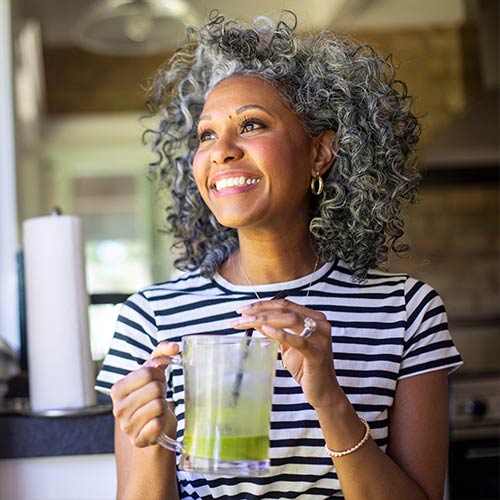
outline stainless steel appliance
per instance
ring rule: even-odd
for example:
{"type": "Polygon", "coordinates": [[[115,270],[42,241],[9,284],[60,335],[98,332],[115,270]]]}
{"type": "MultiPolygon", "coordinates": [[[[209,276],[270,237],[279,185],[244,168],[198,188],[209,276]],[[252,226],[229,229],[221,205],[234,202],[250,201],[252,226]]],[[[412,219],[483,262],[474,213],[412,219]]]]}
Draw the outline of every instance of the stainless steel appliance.
{"type": "Polygon", "coordinates": [[[458,372],[450,377],[450,444],[448,474],[448,500],[500,500],[500,373],[492,372],[462,373],[458,372]]]}

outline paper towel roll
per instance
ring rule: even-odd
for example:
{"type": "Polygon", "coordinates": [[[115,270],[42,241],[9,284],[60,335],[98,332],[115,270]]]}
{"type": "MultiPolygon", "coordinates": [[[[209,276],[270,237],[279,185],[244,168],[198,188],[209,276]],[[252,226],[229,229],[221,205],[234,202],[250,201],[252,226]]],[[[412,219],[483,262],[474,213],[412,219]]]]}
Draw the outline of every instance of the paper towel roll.
{"type": "Polygon", "coordinates": [[[26,300],[27,312],[27,336],[30,400],[32,410],[39,411],[52,409],[81,408],[96,405],[96,397],[94,389],[94,371],[91,357],[88,321],[88,297],[85,281],[82,227],[80,219],[74,216],[52,215],[25,220],[23,226],[26,300]]]}

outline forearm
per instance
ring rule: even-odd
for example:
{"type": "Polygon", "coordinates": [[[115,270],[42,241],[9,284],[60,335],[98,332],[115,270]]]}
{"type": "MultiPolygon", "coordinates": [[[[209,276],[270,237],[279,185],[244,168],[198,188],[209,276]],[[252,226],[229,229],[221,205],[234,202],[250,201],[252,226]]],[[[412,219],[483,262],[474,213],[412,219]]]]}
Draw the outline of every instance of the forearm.
{"type": "MultiPolygon", "coordinates": [[[[411,500],[423,500],[427,498],[420,486],[407,475],[394,461],[381,450],[371,437],[362,447],[350,454],[332,459],[334,463],[344,495],[347,500],[359,500],[363,499],[378,500],[400,499],[411,500]]],[[[361,440],[366,430],[349,401],[339,388],[330,404],[316,409],[327,447],[331,450],[340,451],[349,449],[361,440]]]]}
{"type": "Polygon", "coordinates": [[[178,495],[175,460],[175,453],[167,450],[158,445],[140,448],[134,446],[122,436],[118,436],[115,440],[115,449],[118,485],[117,490],[117,500],[136,500],[140,498],[148,498],[148,500],[178,500],[178,495]]]}

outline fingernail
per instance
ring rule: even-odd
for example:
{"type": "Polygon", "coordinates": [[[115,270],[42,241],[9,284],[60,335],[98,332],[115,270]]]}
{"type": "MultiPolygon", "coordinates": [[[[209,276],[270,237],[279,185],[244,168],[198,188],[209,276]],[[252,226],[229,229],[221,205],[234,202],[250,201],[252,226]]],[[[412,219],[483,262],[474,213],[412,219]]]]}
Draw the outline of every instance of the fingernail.
{"type": "Polygon", "coordinates": [[[259,328],[266,333],[270,334],[274,334],[278,331],[275,328],[267,325],[263,325],[263,326],[259,328]]]}
{"type": "Polygon", "coordinates": [[[245,316],[231,321],[230,325],[233,326],[238,326],[252,323],[256,320],[255,316],[245,316]]]}
{"type": "Polygon", "coordinates": [[[251,309],[252,308],[252,304],[244,306],[237,308],[236,311],[236,312],[240,314],[251,309]]]}

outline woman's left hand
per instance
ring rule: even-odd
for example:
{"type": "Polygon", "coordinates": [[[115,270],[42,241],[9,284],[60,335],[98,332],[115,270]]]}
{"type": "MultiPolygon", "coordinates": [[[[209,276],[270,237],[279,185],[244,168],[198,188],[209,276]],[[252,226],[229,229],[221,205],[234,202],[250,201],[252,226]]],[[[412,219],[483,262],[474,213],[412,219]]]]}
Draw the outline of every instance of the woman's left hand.
{"type": "Polygon", "coordinates": [[[232,328],[241,329],[253,328],[266,336],[279,342],[281,350],[282,362],[294,378],[301,386],[308,401],[314,408],[331,405],[341,388],[337,381],[334,368],[331,335],[331,326],[323,313],[306,308],[285,299],[261,301],[237,310],[243,316],[231,323],[232,328]],[[306,318],[311,318],[315,321],[317,326],[308,337],[299,335],[305,328],[304,322],[306,318]]]}

